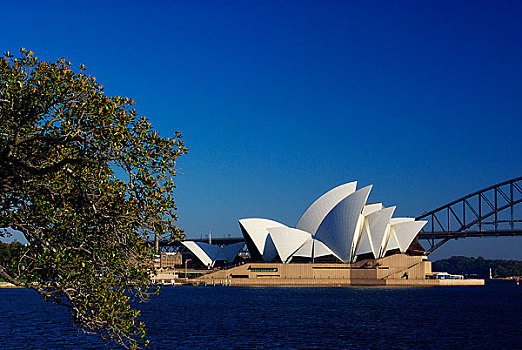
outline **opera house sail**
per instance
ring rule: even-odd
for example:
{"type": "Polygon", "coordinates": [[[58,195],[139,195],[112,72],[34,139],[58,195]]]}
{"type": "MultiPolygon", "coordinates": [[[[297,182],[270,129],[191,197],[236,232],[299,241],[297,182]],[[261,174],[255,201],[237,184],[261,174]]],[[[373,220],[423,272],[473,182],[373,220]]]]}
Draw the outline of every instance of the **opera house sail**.
{"type": "Polygon", "coordinates": [[[245,218],[238,221],[252,259],[261,262],[279,262],[286,263],[307,260],[312,262],[321,261],[352,263],[363,257],[376,259],[396,253],[405,253],[418,233],[427,221],[416,221],[412,218],[392,218],[395,207],[386,208],[380,203],[366,203],[372,187],[368,186],[357,190],[357,182],[351,182],[339,186],[329,191],[314,201],[301,217],[294,228],[272,220],[261,218],[245,218]]]}
{"type": "Polygon", "coordinates": [[[187,248],[206,266],[213,266],[218,261],[233,262],[237,255],[244,245],[244,243],[237,243],[221,247],[220,246],[212,245],[207,243],[190,241],[183,241],[182,244],[187,248]]]}

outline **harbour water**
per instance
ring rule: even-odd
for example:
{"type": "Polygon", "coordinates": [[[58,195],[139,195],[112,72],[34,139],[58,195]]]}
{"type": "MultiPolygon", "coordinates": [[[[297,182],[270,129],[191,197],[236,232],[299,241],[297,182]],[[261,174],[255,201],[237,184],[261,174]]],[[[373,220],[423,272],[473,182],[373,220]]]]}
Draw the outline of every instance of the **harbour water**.
{"type": "MultiPolygon", "coordinates": [[[[302,288],[290,287],[271,288],[259,287],[164,287],[160,294],[141,306],[144,320],[147,324],[152,349],[171,349],[175,348],[204,349],[344,349],[362,348],[433,349],[462,348],[505,349],[522,348],[522,287],[511,281],[490,281],[483,287],[437,287],[415,288],[357,287],[302,288]]],[[[35,292],[19,289],[0,289],[0,336],[2,349],[103,349],[106,345],[96,337],[83,334],[70,325],[68,315],[62,307],[43,302],[35,292]]]]}

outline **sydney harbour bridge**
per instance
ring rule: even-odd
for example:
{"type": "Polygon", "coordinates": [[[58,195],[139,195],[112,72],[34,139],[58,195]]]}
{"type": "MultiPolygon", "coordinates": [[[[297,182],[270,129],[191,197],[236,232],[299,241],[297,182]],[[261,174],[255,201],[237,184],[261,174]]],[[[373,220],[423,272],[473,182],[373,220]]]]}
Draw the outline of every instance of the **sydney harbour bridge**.
{"type": "Polygon", "coordinates": [[[418,236],[419,241],[428,242],[425,246],[428,253],[432,252],[443,244],[450,240],[468,237],[489,237],[512,236],[522,236],[522,207],[516,205],[522,202],[522,177],[518,177],[469,194],[431,211],[418,216],[415,220],[427,220],[428,222],[418,236]]]}
{"type": "MultiPolygon", "coordinates": [[[[429,254],[450,240],[471,237],[487,237],[522,236],[522,205],[516,205],[522,203],[522,177],[512,179],[496,184],[472,193],[433,210],[416,217],[416,220],[427,220],[428,222],[417,236],[417,240],[424,248],[425,254],[429,254]]],[[[224,238],[212,238],[212,243],[218,245],[225,245],[244,241],[243,237],[226,237],[224,238]]],[[[177,242],[159,241],[159,250],[176,250],[181,244],[177,242]]],[[[209,238],[191,239],[192,241],[209,242],[209,238]]]]}

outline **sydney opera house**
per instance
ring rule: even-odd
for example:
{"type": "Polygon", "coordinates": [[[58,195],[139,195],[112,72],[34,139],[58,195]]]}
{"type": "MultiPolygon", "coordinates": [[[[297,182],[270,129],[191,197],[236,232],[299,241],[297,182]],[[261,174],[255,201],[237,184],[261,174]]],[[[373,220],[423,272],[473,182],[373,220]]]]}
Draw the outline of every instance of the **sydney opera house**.
{"type": "MultiPolygon", "coordinates": [[[[208,282],[241,285],[388,285],[435,284],[431,270],[431,264],[423,254],[414,254],[410,247],[415,238],[426,222],[406,217],[393,217],[395,207],[386,207],[381,203],[366,203],[372,186],[357,189],[357,182],[350,182],[334,188],[317,199],[304,213],[293,228],[273,220],[261,218],[246,218],[238,221],[251,258],[249,263],[200,277],[208,282]]],[[[221,248],[202,243],[184,242],[185,246],[191,250],[204,264],[213,265],[216,260],[223,259],[233,260],[233,256],[241,250],[242,244],[238,244],[221,248]]]]}
{"type": "Polygon", "coordinates": [[[382,258],[392,253],[405,252],[427,221],[416,221],[412,218],[392,218],[395,207],[384,207],[382,203],[367,204],[367,201],[372,185],[356,190],[356,182],[351,182],[334,188],[319,198],[305,211],[294,228],[272,220],[255,218],[238,220],[251,255],[256,261],[273,262],[275,259],[284,263],[307,260],[314,262],[322,261],[352,263],[361,258],[382,258]]]}

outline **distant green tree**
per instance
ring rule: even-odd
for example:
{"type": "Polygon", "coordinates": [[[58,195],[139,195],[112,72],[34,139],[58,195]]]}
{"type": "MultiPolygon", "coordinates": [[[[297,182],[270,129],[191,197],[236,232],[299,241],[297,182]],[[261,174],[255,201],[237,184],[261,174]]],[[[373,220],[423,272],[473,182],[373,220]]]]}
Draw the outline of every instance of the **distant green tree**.
{"type": "Polygon", "coordinates": [[[522,276],[522,262],[513,260],[488,260],[481,257],[477,258],[472,258],[460,256],[455,256],[448,259],[444,259],[433,262],[432,267],[433,271],[444,271],[454,274],[458,274],[478,276],[482,278],[488,278],[490,267],[494,277],[507,277],[522,276]]]}
{"type": "Polygon", "coordinates": [[[507,277],[507,271],[502,265],[498,265],[494,270],[494,275],[497,277],[507,277]]]}
{"type": "Polygon", "coordinates": [[[9,248],[9,244],[0,242],[0,264],[6,264],[10,262],[11,256],[9,248]]]}
{"type": "Polygon", "coordinates": [[[69,308],[74,323],[86,332],[94,332],[129,349],[146,345],[144,324],[137,321],[140,312],[130,305],[130,301],[146,299],[149,295],[148,283],[152,272],[152,254],[145,240],[151,234],[181,238],[183,232],[173,223],[176,219],[173,191],[176,159],[188,151],[177,131],[172,139],[160,137],[145,117],[139,117],[130,98],[107,96],[94,78],[86,74],[83,65],[75,71],[65,59],[52,63],[38,61],[33,52],[22,49],[18,59],[7,52],[0,60],[0,225],[4,229],[0,235],[8,235],[7,227],[22,232],[30,245],[12,247],[8,262],[3,257],[0,264],[0,277],[17,285],[33,289],[51,301],[69,308]]]}

